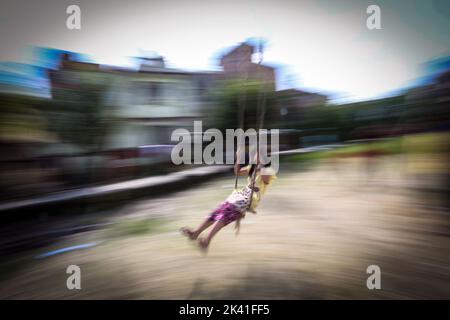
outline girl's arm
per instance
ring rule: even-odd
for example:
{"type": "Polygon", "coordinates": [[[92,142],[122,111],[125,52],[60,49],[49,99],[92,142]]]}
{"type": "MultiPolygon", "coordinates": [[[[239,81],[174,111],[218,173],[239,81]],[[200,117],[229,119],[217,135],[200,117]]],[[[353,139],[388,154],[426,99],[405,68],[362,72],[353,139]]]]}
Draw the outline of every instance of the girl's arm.
{"type": "Polygon", "coordinates": [[[269,184],[274,180],[272,179],[276,179],[276,176],[274,170],[269,167],[265,167],[260,170],[261,175],[261,178],[264,183],[264,184],[268,185],[269,184]]]}
{"type": "MultiPolygon", "coordinates": [[[[247,175],[250,169],[251,168],[247,166],[243,167],[240,167],[240,166],[236,160],[236,162],[234,166],[234,174],[240,176],[247,175]]],[[[238,148],[236,152],[236,159],[238,159],[241,154],[242,156],[242,152],[240,148],[238,148]]]]}
{"type": "Polygon", "coordinates": [[[236,163],[234,167],[234,171],[235,175],[241,176],[246,175],[248,175],[250,168],[249,166],[241,167],[236,163]]]}
{"type": "Polygon", "coordinates": [[[272,176],[270,175],[262,175],[261,177],[263,182],[265,183],[263,184],[267,184],[266,185],[270,183],[271,179],[272,176]]]}

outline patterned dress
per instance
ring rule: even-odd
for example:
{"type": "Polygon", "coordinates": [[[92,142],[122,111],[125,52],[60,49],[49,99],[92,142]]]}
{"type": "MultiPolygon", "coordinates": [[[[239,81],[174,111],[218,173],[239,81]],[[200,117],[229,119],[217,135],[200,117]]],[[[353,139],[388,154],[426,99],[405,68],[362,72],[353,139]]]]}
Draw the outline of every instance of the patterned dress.
{"type": "Polygon", "coordinates": [[[218,208],[211,213],[209,217],[210,221],[222,221],[226,225],[240,218],[249,206],[250,202],[251,193],[251,189],[249,185],[240,190],[234,190],[233,192],[225,201],[220,204],[218,208]]]}

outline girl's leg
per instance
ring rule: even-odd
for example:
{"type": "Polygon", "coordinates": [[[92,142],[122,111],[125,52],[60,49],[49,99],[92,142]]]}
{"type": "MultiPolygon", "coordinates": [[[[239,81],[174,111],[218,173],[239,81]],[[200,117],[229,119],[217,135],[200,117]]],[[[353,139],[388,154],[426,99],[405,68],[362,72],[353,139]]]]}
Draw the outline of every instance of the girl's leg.
{"type": "Polygon", "coordinates": [[[199,235],[206,229],[214,223],[215,222],[209,219],[211,218],[206,218],[203,222],[197,229],[193,230],[192,230],[189,228],[185,227],[181,229],[182,233],[188,237],[192,240],[196,240],[199,235]]]}
{"type": "Polygon", "coordinates": [[[197,229],[193,231],[194,240],[205,230],[211,226],[211,225],[215,223],[215,221],[211,220],[208,216],[203,222],[197,229]]]}
{"type": "Polygon", "coordinates": [[[215,235],[218,232],[226,225],[223,221],[217,221],[209,233],[205,238],[202,239],[201,238],[199,243],[202,248],[205,249],[208,247],[211,240],[215,235]]]}

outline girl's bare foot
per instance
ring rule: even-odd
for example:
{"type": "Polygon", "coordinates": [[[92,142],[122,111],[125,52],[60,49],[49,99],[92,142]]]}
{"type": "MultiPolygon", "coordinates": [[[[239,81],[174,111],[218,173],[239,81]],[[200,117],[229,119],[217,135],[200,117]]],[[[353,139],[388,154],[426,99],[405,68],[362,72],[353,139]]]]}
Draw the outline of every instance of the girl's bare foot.
{"type": "Polygon", "coordinates": [[[198,244],[201,250],[205,253],[207,252],[209,246],[209,242],[208,240],[204,238],[200,238],[198,241],[198,244]]]}
{"type": "Polygon", "coordinates": [[[184,227],[180,229],[180,230],[183,235],[187,237],[191,240],[196,240],[197,238],[197,237],[196,233],[189,228],[188,227],[184,227]]]}

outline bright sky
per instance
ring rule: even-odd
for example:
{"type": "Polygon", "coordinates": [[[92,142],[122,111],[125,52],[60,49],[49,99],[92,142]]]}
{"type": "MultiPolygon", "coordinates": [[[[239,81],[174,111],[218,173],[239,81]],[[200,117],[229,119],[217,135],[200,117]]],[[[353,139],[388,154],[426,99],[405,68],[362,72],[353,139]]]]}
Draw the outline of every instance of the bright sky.
{"type": "Polygon", "coordinates": [[[379,97],[407,86],[421,75],[423,64],[435,58],[450,55],[450,1],[397,0],[393,1],[280,0],[276,1],[258,0],[239,1],[195,0],[130,0],[126,1],[108,0],[44,0],[40,1],[2,0],[0,15],[0,60],[27,62],[31,59],[26,53],[29,46],[50,47],[84,53],[101,63],[119,65],[131,65],[130,57],[139,55],[142,51],[155,51],[164,56],[172,67],[195,70],[211,70],[217,68],[217,59],[225,50],[251,37],[262,37],[267,41],[264,62],[278,68],[278,88],[294,87],[318,92],[331,93],[336,101],[350,101],[379,97]],[[81,30],[68,30],[65,25],[66,19],[66,7],[71,4],[79,4],[81,8],[81,30]],[[381,30],[367,30],[366,25],[366,9],[369,4],[378,4],[381,9],[381,30]]]}

